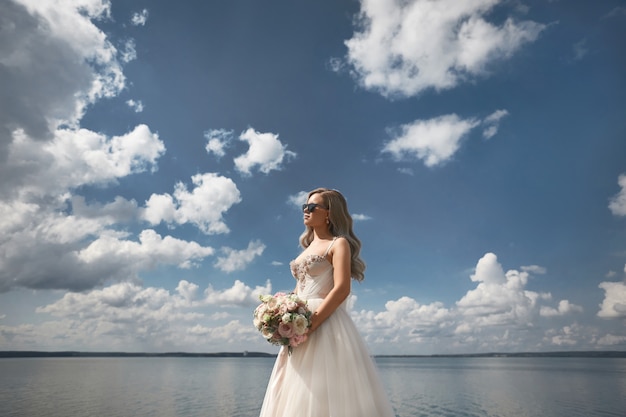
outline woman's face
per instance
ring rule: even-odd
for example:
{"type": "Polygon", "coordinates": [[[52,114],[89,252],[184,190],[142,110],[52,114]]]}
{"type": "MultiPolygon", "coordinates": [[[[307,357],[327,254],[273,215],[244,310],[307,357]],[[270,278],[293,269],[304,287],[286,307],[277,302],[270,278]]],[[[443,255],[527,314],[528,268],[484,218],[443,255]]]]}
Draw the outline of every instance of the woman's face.
{"type": "Polygon", "coordinates": [[[303,218],[305,226],[314,227],[326,224],[326,220],[328,216],[328,211],[325,207],[325,204],[322,197],[319,193],[311,195],[307,202],[309,204],[315,204],[319,205],[310,212],[308,208],[304,210],[303,218]]]}

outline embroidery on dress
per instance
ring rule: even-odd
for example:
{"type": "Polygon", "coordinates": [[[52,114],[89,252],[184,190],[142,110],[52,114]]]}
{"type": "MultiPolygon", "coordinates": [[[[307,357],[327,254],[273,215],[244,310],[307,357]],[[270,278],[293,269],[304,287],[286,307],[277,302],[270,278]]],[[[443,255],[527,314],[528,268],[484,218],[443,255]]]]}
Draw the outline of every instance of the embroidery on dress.
{"type": "Polygon", "coordinates": [[[302,290],[304,289],[307,276],[309,276],[309,272],[311,265],[318,261],[326,260],[326,257],[316,254],[311,254],[306,256],[303,260],[299,262],[293,261],[290,262],[290,268],[293,276],[298,282],[299,289],[302,290]]]}

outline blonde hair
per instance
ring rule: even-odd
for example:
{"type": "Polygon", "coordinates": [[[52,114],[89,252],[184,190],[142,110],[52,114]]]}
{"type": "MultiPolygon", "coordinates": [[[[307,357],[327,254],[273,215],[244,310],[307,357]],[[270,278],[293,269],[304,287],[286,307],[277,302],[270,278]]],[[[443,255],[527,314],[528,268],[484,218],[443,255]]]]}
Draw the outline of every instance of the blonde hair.
{"type": "MultiPolygon", "coordinates": [[[[324,188],[318,188],[308,193],[307,201],[313,194],[319,194],[322,198],[324,205],[328,210],[329,230],[333,236],[345,238],[349,244],[351,255],[351,276],[356,280],[361,282],[364,278],[365,263],[360,257],[361,242],[354,233],[352,227],[353,221],[349,213],[346,200],[342,194],[336,190],[324,188]]],[[[307,248],[313,240],[313,231],[312,227],[307,226],[300,237],[299,242],[303,248],[307,248]]]]}

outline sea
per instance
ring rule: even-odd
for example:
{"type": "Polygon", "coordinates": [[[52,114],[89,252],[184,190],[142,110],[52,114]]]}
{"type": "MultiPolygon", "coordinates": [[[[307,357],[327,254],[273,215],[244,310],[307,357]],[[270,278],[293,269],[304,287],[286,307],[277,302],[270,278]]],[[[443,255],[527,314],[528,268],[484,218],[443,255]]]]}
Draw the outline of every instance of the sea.
{"type": "MultiPolygon", "coordinates": [[[[74,358],[0,358],[0,417],[85,417],[89,416],[116,417],[144,416],[191,417],[257,417],[275,358],[269,357],[78,357],[74,358]]],[[[626,358],[518,357],[375,357],[379,372],[397,417],[438,416],[463,417],[477,416],[502,417],[565,417],[626,416],[626,358]]]]}

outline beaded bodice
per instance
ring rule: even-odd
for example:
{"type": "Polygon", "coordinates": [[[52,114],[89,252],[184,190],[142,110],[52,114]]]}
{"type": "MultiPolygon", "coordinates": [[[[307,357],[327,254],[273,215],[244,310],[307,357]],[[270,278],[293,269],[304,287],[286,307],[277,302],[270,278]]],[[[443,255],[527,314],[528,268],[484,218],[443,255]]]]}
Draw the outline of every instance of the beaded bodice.
{"type": "Polygon", "coordinates": [[[298,282],[297,287],[297,294],[302,297],[307,298],[324,298],[330,291],[333,287],[333,268],[331,263],[323,256],[314,254],[306,256],[300,260],[295,260],[290,263],[291,273],[298,282]]]}

